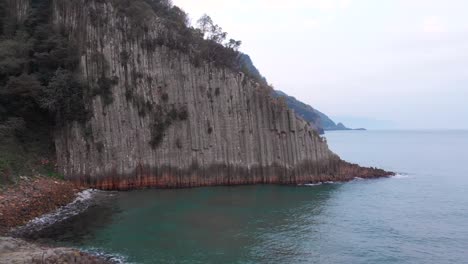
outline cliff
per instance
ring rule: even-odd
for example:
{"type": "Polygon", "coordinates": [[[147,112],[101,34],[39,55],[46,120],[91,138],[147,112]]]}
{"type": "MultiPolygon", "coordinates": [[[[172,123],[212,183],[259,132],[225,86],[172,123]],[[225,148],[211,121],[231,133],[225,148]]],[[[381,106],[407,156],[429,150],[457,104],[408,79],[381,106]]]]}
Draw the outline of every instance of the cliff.
{"type": "Polygon", "coordinates": [[[283,102],[272,95],[272,89],[249,78],[235,70],[194,58],[190,50],[182,50],[178,44],[184,36],[177,33],[143,1],[101,0],[53,0],[51,6],[53,23],[59,31],[67,32],[71,42],[76,43],[80,54],[80,74],[87,85],[87,110],[90,114],[88,120],[69,122],[57,128],[54,136],[58,168],[66,178],[103,189],[128,189],[146,187],[189,187],[214,185],[263,184],[269,183],[292,184],[337,180],[347,180],[357,177],[376,177],[390,174],[381,170],[360,167],[346,163],[328,149],[326,141],[318,135],[317,131],[301,118],[283,102]]]}

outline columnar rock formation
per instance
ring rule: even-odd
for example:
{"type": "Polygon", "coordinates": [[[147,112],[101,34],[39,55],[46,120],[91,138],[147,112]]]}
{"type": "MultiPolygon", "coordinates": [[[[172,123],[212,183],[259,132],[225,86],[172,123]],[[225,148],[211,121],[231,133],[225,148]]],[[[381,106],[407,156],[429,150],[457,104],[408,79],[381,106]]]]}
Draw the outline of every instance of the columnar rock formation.
{"type": "Polygon", "coordinates": [[[329,150],[326,141],[308,124],[300,118],[281,101],[272,97],[271,88],[262,86],[240,73],[205,62],[194,62],[187,53],[158,44],[161,38],[176,38],[150,9],[140,8],[136,17],[130,9],[123,13],[118,7],[117,0],[54,0],[53,5],[53,19],[58,28],[70,33],[70,38],[80,45],[82,74],[93,96],[89,104],[91,118],[85,123],[73,123],[56,132],[56,147],[59,168],[67,178],[87,183],[103,189],[125,189],[143,187],[182,187],[268,183],[296,184],[329,180],[346,180],[358,176],[372,177],[386,175],[384,171],[363,168],[345,163],[329,150]]]}
{"type": "Polygon", "coordinates": [[[9,12],[4,15],[13,15],[17,20],[18,21],[23,21],[25,18],[29,10],[30,6],[30,0],[2,0],[6,2],[3,4],[7,7],[9,12]]]}

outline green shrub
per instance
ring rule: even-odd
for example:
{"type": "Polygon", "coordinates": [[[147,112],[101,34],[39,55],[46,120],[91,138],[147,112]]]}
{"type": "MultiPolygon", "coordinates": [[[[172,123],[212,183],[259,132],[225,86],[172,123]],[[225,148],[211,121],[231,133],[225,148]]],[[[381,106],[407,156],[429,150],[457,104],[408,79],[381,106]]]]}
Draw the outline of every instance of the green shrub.
{"type": "Polygon", "coordinates": [[[39,101],[41,107],[57,115],[57,121],[64,123],[68,121],[82,121],[86,119],[86,109],[83,100],[84,96],[83,89],[84,86],[70,71],[59,68],[49,82],[48,86],[44,87],[42,96],[39,101]]]}
{"type": "Polygon", "coordinates": [[[112,87],[118,84],[118,78],[114,76],[113,78],[110,78],[106,76],[102,75],[101,76],[97,82],[97,86],[94,90],[93,92],[93,96],[95,96],[100,95],[103,100],[104,106],[106,106],[112,104],[114,99],[112,95],[112,87]]]}
{"type": "Polygon", "coordinates": [[[56,167],[54,163],[48,160],[40,160],[41,164],[38,170],[38,171],[41,176],[45,176],[51,178],[62,180],[64,180],[64,175],[58,172],[56,167]]]}
{"type": "Polygon", "coordinates": [[[150,144],[152,148],[156,148],[158,146],[162,143],[164,136],[164,134],[168,127],[170,126],[171,122],[170,122],[162,116],[156,116],[153,120],[153,122],[151,126],[151,137],[150,144]]]}
{"type": "Polygon", "coordinates": [[[6,157],[0,157],[0,174],[4,175],[8,175],[7,174],[11,168],[11,161],[6,157]]]}
{"type": "Polygon", "coordinates": [[[158,147],[163,140],[166,132],[169,127],[175,122],[188,120],[188,110],[184,107],[176,108],[174,105],[170,107],[166,105],[158,105],[157,109],[154,111],[152,120],[151,129],[151,136],[150,145],[154,148],[158,147]]]}

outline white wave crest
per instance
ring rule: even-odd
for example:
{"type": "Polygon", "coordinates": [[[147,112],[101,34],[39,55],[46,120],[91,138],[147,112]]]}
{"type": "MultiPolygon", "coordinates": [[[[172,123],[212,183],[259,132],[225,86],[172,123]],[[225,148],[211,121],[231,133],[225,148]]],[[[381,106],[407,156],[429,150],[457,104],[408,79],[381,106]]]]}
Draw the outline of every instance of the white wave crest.
{"type": "Polygon", "coordinates": [[[305,186],[309,187],[318,186],[326,184],[332,184],[341,183],[339,182],[330,181],[327,181],[323,182],[313,183],[307,184],[303,184],[299,186],[305,186]]]}
{"type": "Polygon", "coordinates": [[[323,184],[324,183],[319,182],[321,183],[307,184],[303,184],[303,186],[310,186],[308,187],[315,186],[319,186],[323,184]]]}
{"type": "Polygon", "coordinates": [[[391,178],[396,179],[405,179],[410,178],[410,176],[406,174],[396,174],[396,175],[391,177],[391,178]]]}
{"type": "Polygon", "coordinates": [[[105,251],[97,248],[90,248],[86,249],[82,249],[82,251],[87,253],[101,258],[110,261],[111,263],[120,264],[135,264],[133,263],[128,262],[127,257],[123,255],[114,253],[110,254],[109,253],[105,253],[105,251]]]}

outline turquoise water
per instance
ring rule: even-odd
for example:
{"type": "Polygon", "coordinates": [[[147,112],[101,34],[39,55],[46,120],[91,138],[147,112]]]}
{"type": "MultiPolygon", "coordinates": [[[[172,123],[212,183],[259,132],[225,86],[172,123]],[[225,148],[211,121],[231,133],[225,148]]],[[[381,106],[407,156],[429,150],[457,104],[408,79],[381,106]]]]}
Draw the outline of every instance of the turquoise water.
{"type": "Polygon", "coordinates": [[[58,243],[122,256],[129,263],[372,263],[468,263],[468,132],[459,131],[443,132],[410,131],[406,132],[379,132],[347,131],[326,134],[330,147],[344,159],[365,165],[382,167],[402,174],[393,178],[373,180],[358,180],[348,183],[327,184],[306,187],[264,186],[226,187],[177,190],[148,190],[109,194],[85,213],[56,226],[40,236],[58,243]]]}

